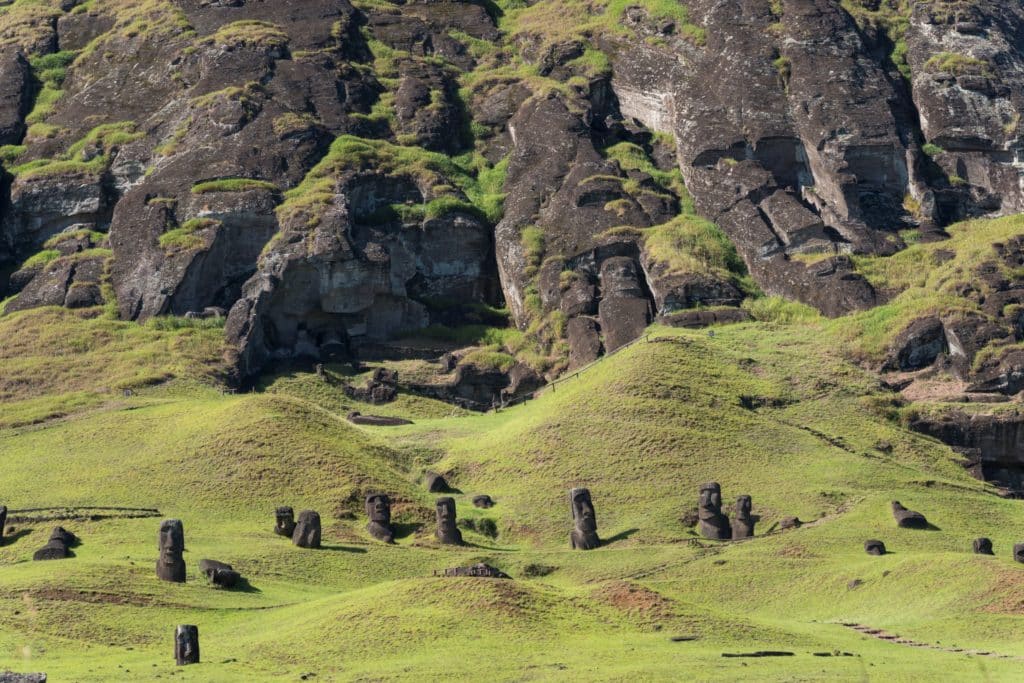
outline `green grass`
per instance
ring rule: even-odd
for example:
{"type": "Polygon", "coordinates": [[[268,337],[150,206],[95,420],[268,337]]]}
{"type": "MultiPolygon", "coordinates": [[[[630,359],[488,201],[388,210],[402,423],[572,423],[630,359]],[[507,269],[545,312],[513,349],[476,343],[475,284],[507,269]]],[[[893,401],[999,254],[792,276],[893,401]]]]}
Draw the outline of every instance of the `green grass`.
{"type": "Polygon", "coordinates": [[[277,186],[270,182],[257,179],[245,178],[226,178],[196,183],[191,189],[192,194],[197,195],[220,192],[244,192],[258,190],[278,192],[277,186]]]}
{"type": "Polygon", "coordinates": [[[298,369],[266,378],[257,394],[223,395],[210,382],[220,351],[216,324],[168,318],[143,326],[46,309],[1,318],[0,369],[18,412],[34,400],[63,405],[64,418],[0,428],[0,483],[9,508],[61,505],[150,506],[185,521],[189,583],[162,584],[153,577],[155,519],[64,522],[84,539],[75,559],[47,564],[25,562],[52,524],[26,525],[32,533],[0,548],[0,661],[19,670],[46,670],[55,681],[148,680],[175,672],[169,644],[175,623],[199,624],[204,663],[174,673],[183,680],[281,680],[313,671],[320,680],[522,679],[553,680],[928,680],[1015,680],[1019,662],[909,647],[866,637],[839,625],[855,621],[931,644],[1024,656],[1019,630],[1024,606],[1024,571],[1007,557],[1024,519],[1019,502],[999,498],[960,469],[953,451],[877,415],[871,403],[881,397],[874,377],[843,360],[825,322],[806,316],[722,327],[715,334],[654,327],[650,337],[522,406],[487,415],[467,414],[429,399],[402,395],[397,403],[379,407],[354,404],[342,393],[343,366],[328,368],[331,383],[298,369]],[[748,492],[761,519],[756,539],[740,544],[700,543],[677,520],[696,503],[697,486],[707,480],[721,481],[727,501],[748,492]],[[498,531],[496,539],[465,528],[467,548],[440,548],[432,539],[432,497],[417,483],[425,468],[443,472],[455,487],[459,517],[498,531]],[[302,551],[271,533],[273,507],[317,508],[324,518],[325,551],[302,551]],[[589,553],[569,551],[567,488],[590,486],[605,547],[589,553]],[[360,501],[366,490],[388,490],[402,534],[393,548],[369,540],[360,501]],[[250,579],[254,592],[214,591],[197,576],[196,563],[205,556],[231,562],[250,579]],[[515,576],[513,582],[432,578],[432,570],[485,560],[515,576]],[[927,514],[940,531],[896,530],[887,508],[893,497],[927,514]],[[342,417],[350,410],[411,416],[416,424],[393,429],[352,427],[342,417]],[[788,649],[791,659],[727,660],[721,652],[788,649]],[[786,534],[763,535],[786,514],[819,523],[786,534]],[[998,555],[992,559],[968,553],[972,537],[992,536],[998,555]],[[866,537],[881,537],[894,553],[872,559],[860,547],[866,537]],[[490,493],[498,507],[478,511],[468,501],[473,494],[490,493]],[[177,376],[170,383],[137,382],[136,374],[177,376]],[[130,398],[113,391],[126,376],[137,388],[130,398]],[[555,568],[542,578],[527,577],[528,564],[555,568]],[[856,657],[812,658],[811,652],[851,651],[856,657]],[[777,408],[744,409],[743,395],[777,408]],[[874,449],[880,439],[893,445],[890,454],[874,449]],[[698,636],[693,642],[671,642],[674,635],[698,636]]]}

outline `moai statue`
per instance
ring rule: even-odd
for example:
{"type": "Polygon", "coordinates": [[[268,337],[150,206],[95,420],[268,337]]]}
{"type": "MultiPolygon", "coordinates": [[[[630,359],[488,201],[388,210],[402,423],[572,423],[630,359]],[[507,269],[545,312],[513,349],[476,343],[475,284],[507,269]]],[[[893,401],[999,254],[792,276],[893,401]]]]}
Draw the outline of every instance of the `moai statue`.
{"type": "Polygon", "coordinates": [[[572,488],[570,492],[570,499],[574,528],[570,536],[572,549],[587,550],[594,549],[600,546],[601,542],[597,534],[596,517],[589,489],[585,488],[572,488]]]}
{"type": "Polygon", "coordinates": [[[66,530],[62,527],[58,526],[53,531],[46,545],[34,553],[33,560],[38,561],[64,559],[74,556],[70,549],[72,546],[77,544],[79,540],[74,534],[66,530]]]}
{"type": "Polygon", "coordinates": [[[274,530],[275,534],[288,537],[292,537],[295,527],[294,512],[292,507],[288,506],[277,507],[275,513],[275,526],[274,530]]]}
{"type": "Polygon", "coordinates": [[[973,540],[973,552],[976,554],[994,555],[992,541],[984,537],[973,540]]]}
{"type": "Polygon", "coordinates": [[[722,502],[720,485],[714,481],[701,485],[698,508],[699,528],[700,534],[706,538],[721,540],[728,540],[732,538],[732,532],[728,518],[720,512],[722,502]]]}
{"type": "Polygon", "coordinates": [[[175,659],[177,665],[186,665],[199,663],[200,659],[200,653],[198,635],[198,627],[194,625],[180,625],[176,627],[175,638],[175,659]]]}
{"type": "Polygon", "coordinates": [[[1014,560],[1020,563],[1024,563],[1024,543],[1014,544],[1013,552],[1014,560]]]}
{"type": "Polygon", "coordinates": [[[241,579],[240,573],[234,570],[232,566],[228,564],[214,560],[206,559],[202,559],[199,564],[200,573],[205,574],[210,583],[216,586],[224,588],[232,588],[238,584],[241,579]]]}
{"type": "Polygon", "coordinates": [[[442,497],[437,499],[435,508],[437,525],[436,538],[443,544],[461,545],[463,541],[460,530],[456,526],[456,507],[454,499],[450,497],[442,497]]]}
{"type": "Polygon", "coordinates": [[[886,549],[884,544],[881,540],[871,540],[865,541],[864,546],[865,552],[870,555],[880,556],[886,554],[886,549]]]}
{"type": "Polygon", "coordinates": [[[6,520],[8,512],[7,507],[0,505],[0,545],[3,545],[4,541],[4,537],[6,525],[6,520]]]}
{"type": "Polygon", "coordinates": [[[747,538],[754,536],[754,529],[756,520],[751,516],[752,504],[752,498],[748,495],[742,495],[737,498],[735,509],[735,515],[732,522],[732,540],[747,538]]]}
{"type": "Polygon", "coordinates": [[[159,557],[156,566],[157,577],[165,581],[182,583],[186,582],[186,568],[183,553],[185,548],[183,526],[182,522],[176,518],[162,521],[158,536],[159,557]]]}
{"type": "Polygon", "coordinates": [[[918,512],[906,509],[899,501],[892,501],[891,505],[894,518],[899,528],[922,529],[929,529],[929,524],[924,515],[918,512]]]}
{"type": "Polygon", "coordinates": [[[299,518],[292,535],[292,541],[294,545],[305,548],[320,548],[321,544],[321,522],[320,515],[314,511],[307,510],[300,513],[299,518]]]}
{"type": "Polygon", "coordinates": [[[386,543],[394,543],[394,531],[391,525],[391,513],[389,496],[382,493],[374,493],[367,496],[365,500],[365,510],[369,520],[366,530],[374,538],[386,543]]]}

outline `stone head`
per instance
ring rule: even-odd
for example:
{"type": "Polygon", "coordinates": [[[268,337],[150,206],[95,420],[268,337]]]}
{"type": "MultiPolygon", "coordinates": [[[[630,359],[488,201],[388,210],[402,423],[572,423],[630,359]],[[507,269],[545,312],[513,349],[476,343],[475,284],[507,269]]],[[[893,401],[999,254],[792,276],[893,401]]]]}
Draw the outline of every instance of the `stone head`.
{"type": "Polygon", "coordinates": [[[749,518],[752,510],[752,498],[748,495],[742,495],[737,498],[736,505],[736,514],[738,518],[744,519],[749,518]]]}
{"type": "Polygon", "coordinates": [[[1024,542],[1019,544],[1015,544],[1013,550],[1014,560],[1017,562],[1024,563],[1024,542]]]}
{"type": "Polygon", "coordinates": [[[595,511],[593,505],[591,495],[588,488],[575,488],[570,490],[570,500],[572,508],[573,519],[577,528],[583,531],[596,531],[597,527],[595,511]]]}
{"type": "Polygon", "coordinates": [[[700,489],[699,500],[699,509],[711,511],[716,513],[720,512],[722,500],[721,495],[721,486],[716,482],[712,482],[701,485],[700,489]]]}
{"type": "Polygon", "coordinates": [[[288,506],[277,507],[275,513],[277,529],[282,531],[286,529],[290,531],[294,526],[294,511],[292,507],[288,506]]]}
{"type": "Polygon", "coordinates": [[[436,504],[436,518],[439,526],[454,526],[456,517],[456,507],[454,499],[450,497],[442,497],[437,499],[436,504]]]}
{"type": "Polygon", "coordinates": [[[180,555],[184,550],[184,538],[183,525],[180,520],[172,519],[162,521],[158,536],[158,546],[161,554],[180,555]]]}
{"type": "Polygon", "coordinates": [[[990,555],[994,554],[992,541],[986,537],[981,537],[973,540],[973,553],[990,555]]]}
{"type": "Polygon", "coordinates": [[[375,493],[367,496],[365,500],[365,507],[366,513],[370,521],[385,525],[390,524],[391,516],[390,499],[386,494],[380,493],[375,493]]]}

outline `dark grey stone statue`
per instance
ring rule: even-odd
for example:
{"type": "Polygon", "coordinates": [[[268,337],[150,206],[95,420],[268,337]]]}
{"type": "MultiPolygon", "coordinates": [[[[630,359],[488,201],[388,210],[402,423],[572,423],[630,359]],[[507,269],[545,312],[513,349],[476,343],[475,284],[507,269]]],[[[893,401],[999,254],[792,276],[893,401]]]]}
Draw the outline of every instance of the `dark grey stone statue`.
{"type": "Polygon", "coordinates": [[[240,573],[234,570],[232,566],[228,564],[214,560],[206,559],[202,559],[199,564],[200,573],[205,574],[210,583],[216,586],[229,589],[235,587],[241,579],[240,573]]]}
{"type": "Polygon", "coordinates": [[[587,550],[594,549],[602,545],[597,533],[596,517],[590,493],[587,488],[572,488],[569,493],[574,526],[570,536],[571,545],[572,549],[587,550]]]}
{"type": "Polygon", "coordinates": [[[78,543],[79,539],[72,533],[66,530],[62,526],[55,527],[46,545],[35,552],[32,560],[39,561],[64,559],[75,556],[69,549],[78,543]]]}
{"type": "Polygon", "coordinates": [[[365,508],[369,521],[366,528],[368,533],[376,539],[386,543],[394,543],[394,531],[391,525],[391,519],[390,498],[384,493],[374,493],[367,496],[365,500],[365,508]]]}
{"type": "Polygon", "coordinates": [[[183,556],[185,546],[184,541],[183,523],[175,518],[162,521],[158,536],[159,557],[156,566],[157,577],[165,581],[182,583],[186,582],[186,568],[183,556]]]}
{"type": "Polygon", "coordinates": [[[1014,544],[1013,552],[1014,560],[1020,563],[1024,563],[1024,543],[1014,544]]]}
{"type": "Polygon", "coordinates": [[[463,541],[461,533],[456,524],[456,507],[454,499],[450,497],[442,497],[437,499],[435,508],[437,525],[436,538],[443,544],[461,545],[463,541]]]}
{"type": "Polygon", "coordinates": [[[734,540],[746,538],[754,536],[754,529],[756,520],[751,516],[752,506],[752,498],[748,495],[742,495],[737,498],[735,509],[735,515],[732,521],[732,537],[734,540]]]}
{"type": "Polygon", "coordinates": [[[874,555],[878,556],[886,554],[886,549],[884,543],[879,540],[872,539],[865,541],[864,546],[865,552],[870,555],[874,555]]]}
{"type": "Polygon", "coordinates": [[[918,512],[907,509],[899,501],[893,501],[891,505],[894,518],[899,528],[922,529],[929,529],[929,524],[924,515],[918,512]]]}
{"type": "Polygon", "coordinates": [[[282,506],[275,509],[275,526],[274,530],[275,534],[291,538],[295,528],[294,512],[292,507],[288,506],[282,506]]]}
{"type": "Polygon", "coordinates": [[[973,540],[973,552],[976,554],[994,555],[992,542],[989,538],[983,537],[973,540]]]}
{"type": "Polygon", "coordinates": [[[706,538],[721,540],[728,540],[732,538],[732,530],[728,519],[721,511],[722,499],[720,486],[716,481],[701,485],[700,490],[698,510],[699,528],[700,534],[706,538]]]}
{"type": "Polygon", "coordinates": [[[176,628],[175,637],[175,659],[177,665],[186,665],[199,663],[200,659],[200,653],[198,635],[198,627],[194,625],[180,625],[176,628]]]}
{"type": "Polygon", "coordinates": [[[293,532],[292,539],[293,544],[299,547],[308,548],[320,548],[321,544],[321,520],[318,512],[307,510],[301,512],[297,523],[293,532]]]}

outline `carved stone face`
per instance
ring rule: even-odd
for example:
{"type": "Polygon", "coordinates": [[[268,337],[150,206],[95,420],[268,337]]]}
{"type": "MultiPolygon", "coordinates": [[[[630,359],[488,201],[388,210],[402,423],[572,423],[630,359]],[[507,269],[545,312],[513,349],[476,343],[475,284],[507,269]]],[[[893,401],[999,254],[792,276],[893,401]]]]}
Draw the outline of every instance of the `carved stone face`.
{"type": "Polygon", "coordinates": [[[752,498],[748,495],[742,495],[737,498],[736,509],[737,518],[746,519],[750,517],[752,506],[752,498]]]}
{"type": "Polygon", "coordinates": [[[456,508],[454,499],[450,497],[443,497],[436,500],[436,516],[438,527],[452,527],[455,525],[456,513],[456,508]]]}
{"type": "Polygon", "coordinates": [[[164,520],[161,524],[158,536],[158,545],[160,552],[161,559],[170,560],[180,556],[184,550],[184,539],[183,526],[181,520],[164,520]]]}
{"type": "Polygon", "coordinates": [[[366,513],[370,521],[385,525],[390,524],[391,517],[390,502],[389,497],[384,494],[372,494],[366,497],[365,503],[366,513]]]}
{"type": "Polygon", "coordinates": [[[704,509],[713,510],[719,513],[722,509],[722,486],[713,480],[712,482],[704,484],[700,487],[700,499],[699,508],[704,509]]]}
{"type": "Polygon", "coordinates": [[[583,488],[574,489],[570,492],[573,516],[576,527],[580,530],[586,532],[593,532],[597,530],[596,517],[589,489],[583,488]]]}

